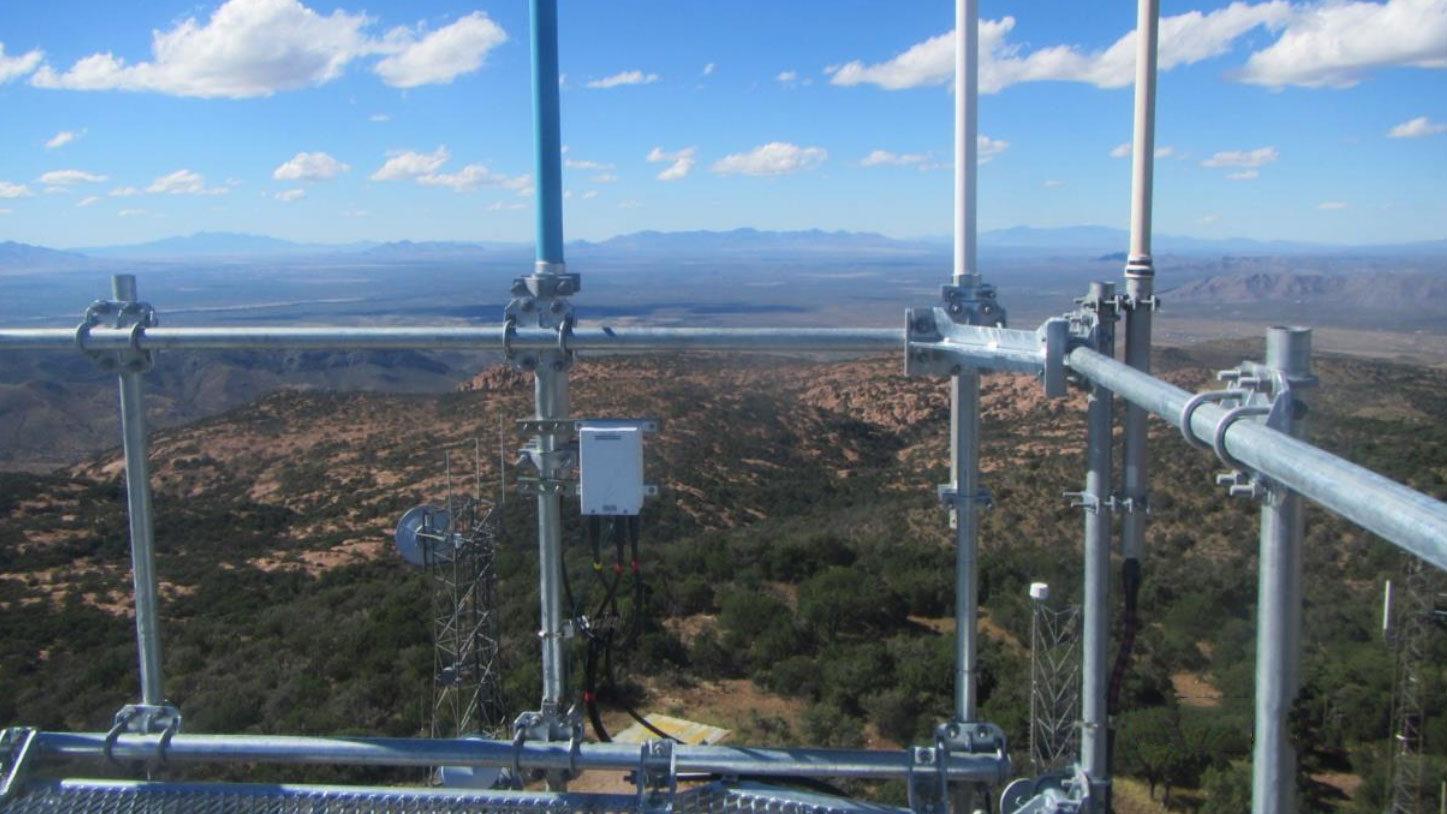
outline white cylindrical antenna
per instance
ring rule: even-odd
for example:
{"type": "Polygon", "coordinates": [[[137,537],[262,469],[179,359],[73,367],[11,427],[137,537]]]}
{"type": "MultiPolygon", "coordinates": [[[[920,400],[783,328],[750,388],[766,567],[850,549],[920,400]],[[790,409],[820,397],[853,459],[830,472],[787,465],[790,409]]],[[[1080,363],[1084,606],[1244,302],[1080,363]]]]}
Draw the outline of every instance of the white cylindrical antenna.
{"type": "Polygon", "coordinates": [[[1385,641],[1390,642],[1392,631],[1392,581],[1386,580],[1384,584],[1382,618],[1382,627],[1383,637],[1385,641]]]}
{"type": "Polygon", "coordinates": [[[957,0],[955,40],[955,166],[954,283],[959,286],[963,276],[977,274],[977,222],[976,213],[977,191],[978,87],[978,35],[979,15],[978,0],[957,0]]]}
{"type": "Polygon", "coordinates": [[[1134,112],[1131,236],[1129,261],[1150,263],[1152,249],[1151,245],[1155,116],[1158,13],[1159,0],[1142,0],[1138,5],[1137,37],[1134,112]]]}
{"type": "Polygon", "coordinates": [[[1050,589],[1048,583],[1038,582],[1032,582],[1029,588],[1029,594],[1032,600],[1037,601],[1045,601],[1049,599],[1050,589]]]}

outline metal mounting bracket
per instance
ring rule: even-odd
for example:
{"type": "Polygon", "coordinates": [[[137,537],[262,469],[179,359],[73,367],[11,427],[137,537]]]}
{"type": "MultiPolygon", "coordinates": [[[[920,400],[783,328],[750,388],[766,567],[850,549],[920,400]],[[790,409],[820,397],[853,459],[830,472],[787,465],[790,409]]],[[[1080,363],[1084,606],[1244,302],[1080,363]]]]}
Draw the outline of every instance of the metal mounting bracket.
{"type": "MultiPolygon", "coordinates": [[[[960,494],[953,484],[942,484],[937,487],[937,495],[941,504],[947,508],[954,509],[964,502],[969,502],[970,498],[960,494]]],[[[973,503],[987,509],[994,507],[992,494],[986,487],[980,487],[973,497],[973,503]]]]}
{"type": "Polygon", "coordinates": [[[1010,783],[1002,793],[1000,808],[1001,814],[1076,814],[1090,810],[1092,804],[1091,787],[1083,772],[1077,768],[1059,770],[1031,778],[1020,778],[1010,783]]]}
{"type": "MultiPolygon", "coordinates": [[[[934,745],[929,747],[913,747],[910,751],[911,760],[909,777],[907,782],[910,808],[918,814],[945,814],[949,809],[949,783],[947,769],[951,753],[974,755],[988,754],[1002,756],[1008,755],[1006,737],[1001,727],[992,723],[951,720],[936,726],[934,733],[934,745]]],[[[1001,762],[999,782],[1003,782],[1009,775],[1008,760],[1001,762]]]]}
{"type": "Polygon", "coordinates": [[[181,722],[181,713],[176,707],[164,704],[158,705],[133,704],[124,706],[115,714],[113,727],[121,732],[140,734],[174,733],[179,730],[181,722]]]}
{"type": "Polygon", "coordinates": [[[1062,497],[1070,501],[1070,508],[1083,508],[1087,511],[1093,513],[1099,511],[1102,507],[1112,514],[1120,512],[1120,501],[1113,494],[1102,501],[1092,494],[1087,492],[1070,491],[1062,493],[1062,497]]]}
{"type": "Polygon", "coordinates": [[[906,316],[906,333],[905,372],[907,376],[950,376],[966,368],[986,370],[1023,372],[1044,375],[1048,392],[1058,389],[1063,396],[1064,358],[1069,332],[1067,320],[1049,320],[1035,332],[957,323],[944,307],[907,309],[906,316]]]}
{"type": "Polygon", "coordinates": [[[654,418],[625,418],[595,419],[591,418],[565,419],[543,419],[529,418],[517,420],[517,425],[520,432],[526,434],[555,435],[566,435],[575,434],[579,425],[584,423],[596,427],[634,427],[646,433],[656,433],[661,431],[662,420],[654,418]]]}
{"type": "Polygon", "coordinates": [[[639,810],[645,812],[658,812],[671,811],[677,792],[678,774],[672,739],[652,739],[641,745],[638,768],[635,773],[639,810]]]}
{"type": "Polygon", "coordinates": [[[156,326],[158,322],[154,309],[148,303],[132,301],[95,300],[86,310],[80,324],[76,327],[75,338],[76,346],[101,369],[108,372],[119,371],[142,373],[150,370],[154,366],[155,351],[142,350],[139,345],[140,338],[145,329],[156,326]],[[130,345],[127,349],[116,351],[99,351],[86,348],[86,343],[91,329],[104,324],[108,328],[129,331],[130,345]]]}
{"type": "Polygon", "coordinates": [[[1254,499],[1270,499],[1273,487],[1269,480],[1259,473],[1254,472],[1232,456],[1225,446],[1226,435],[1232,425],[1248,417],[1259,417],[1266,426],[1280,430],[1289,426],[1294,414],[1289,412],[1303,409],[1292,392],[1296,387],[1308,388],[1318,384],[1315,376],[1288,376],[1279,371],[1256,362],[1247,361],[1237,368],[1217,372],[1217,379],[1230,382],[1227,389],[1199,393],[1191,397],[1182,408],[1180,420],[1181,433],[1188,443],[1198,448],[1212,450],[1229,471],[1216,475],[1216,484],[1225,487],[1230,496],[1254,499]],[[1213,428],[1210,441],[1197,436],[1192,426],[1192,416],[1199,407],[1207,403],[1235,402],[1213,428]]]}

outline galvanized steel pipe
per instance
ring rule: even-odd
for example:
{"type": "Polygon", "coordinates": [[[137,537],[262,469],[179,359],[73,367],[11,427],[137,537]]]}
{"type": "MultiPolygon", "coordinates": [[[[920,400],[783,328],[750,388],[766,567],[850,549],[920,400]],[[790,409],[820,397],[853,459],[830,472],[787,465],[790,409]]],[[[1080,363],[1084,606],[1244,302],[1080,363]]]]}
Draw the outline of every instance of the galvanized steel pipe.
{"type": "MultiPolygon", "coordinates": [[[[1311,445],[1252,421],[1237,421],[1224,434],[1224,446],[1228,453],[1251,469],[1354,522],[1443,570],[1447,570],[1447,504],[1311,445]]],[[[1077,348],[1066,357],[1071,369],[1179,428],[1183,409],[1190,393],[1087,348],[1077,348]]],[[[1199,438],[1211,438],[1226,411],[1209,402],[1191,412],[1191,429],[1199,438]]]]}
{"type": "MultiPolygon", "coordinates": [[[[140,372],[123,368],[118,375],[122,435],[133,577],[134,603],[142,703],[155,708],[164,704],[157,580],[154,567],[154,531],[143,384],[140,372]]],[[[135,302],[137,298],[136,280],[133,275],[114,275],[113,280],[113,298],[118,302],[135,302]]]]}
{"type": "MultiPolygon", "coordinates": [[[[548,770],[637,770],[642,744],[584,743],[571,747],[568,743],[531,741],[516,745],[508,741],[383,738],[330,738],[297,736],[176,734],[164,748],[164,760],[170,763],[248,763],[371,766],[488,766],[548,770]]],[[[875,779],[907,778],[912,772],[912,752],[803,748],[773,749],[736,746],[673,745],[672,760],[679,773],[875,779]]],[[[40,755],[54,758],[106,761],[106,734],[38,732],[35,743],[40,755]]],[[[942,766],[950,779],[1001,783],[1009,776],[1009,761],[1006,755],[970,755],[950,753],[942,766]]],[[[161,758],[160,737],[123,734],[115,738],[109,753],[117,761],[147,761],[161,758]]]]}
{"type": "MultiPolygon", "coordinates": [[[[282,350],[325,349],[502,350],[505,328],[501,325],[473,327],[178,327],[152,327],[139,333],[135,341],[141,350],[282,350]]],[[[568,349],[584,351],[792,351],[823,352],[895,352],[904,346],[904,332],[897,328],[653,328],[592,326],[572,328],[565,340],[568,349]]],[[[0,350],[124,350],[133,346],[131,332],[95,327],[78,345],[74,328],[0,329],[0,350]]],[[[559,346],[556,330],[518,327],[508,341],[514,349],[543,350],[559,346]]]]}

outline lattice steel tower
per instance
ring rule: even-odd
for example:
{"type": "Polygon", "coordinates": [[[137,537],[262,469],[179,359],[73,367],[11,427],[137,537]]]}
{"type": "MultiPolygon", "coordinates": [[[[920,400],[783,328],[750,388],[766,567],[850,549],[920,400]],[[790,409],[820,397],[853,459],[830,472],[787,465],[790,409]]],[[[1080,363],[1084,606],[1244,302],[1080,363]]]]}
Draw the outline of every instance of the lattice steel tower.
{"type": "Polygon", "coordinates": [[[1388,583],[1384,615],[1388,644],[1394,648],[1396,656],[1395,683],[1393,695],[1393,732],[1391,745],[1392,791],[1388,809],[1389,814],[1417,814],[1421,811],[1422,783],[1422,726],[1426,717],[1422,666],[1427,657],[1429,629],[1438,613],[1435,609],[1431,575],[1419,558],[1408,557],[1398,608],[1393,607],[1391,587],[1388,583]]]}
{"type": "Polygon", "coordinates": [[[1048,605],[1049,589],[1044,583],[1033,583],[1030,588],[1032,612],[1031,639],[1031,692],[1030,755],[1033,772],[1037,775],[1069,766],[1074,762],[1080,743],[1080,687],[1081,665],[1080,634],[1080,607],[1073,605],[1055,609],[1048,605]]]}
{"type": "Polygon", "coordinates": [[[432,623],[434,642],[434,675],[429,736],[436,738],[475,736],[497,737],[506,733],[501,685],[499,617],[495,600],[495,554],[502,537],[502,506],[483,497],[479,443],[474,441],[473,494],[454,491],[451,451],[445,451],[447,497],[445,506],[422,505],[409,510],[398,523],[397,544],[403,558],[426,569],[432,589],[432,623]]]}

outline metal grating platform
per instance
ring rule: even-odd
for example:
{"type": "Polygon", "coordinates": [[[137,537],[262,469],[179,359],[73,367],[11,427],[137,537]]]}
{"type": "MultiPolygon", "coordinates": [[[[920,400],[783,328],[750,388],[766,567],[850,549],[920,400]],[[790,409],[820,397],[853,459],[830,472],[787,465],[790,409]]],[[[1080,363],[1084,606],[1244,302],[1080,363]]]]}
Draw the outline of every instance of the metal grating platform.
{"type": "MultiPolygon", "coordinates": [[[[643,810],[636,795],[566,794],[509,791],[481,792],[438,789],[292,785],[175,783],[105,780],[65,780],[31,782],[0,805],[0,814],[244,814],[461,814],[468,811],[495,814],[632,814],[643,810]]],[[[678,792],[670,807],[662,798],[647,807],[648,811],[670,811],[679,814],[899,814],[900,809],[846,799],[751,784],[734,785],[712,784],[678,792]]]]}

